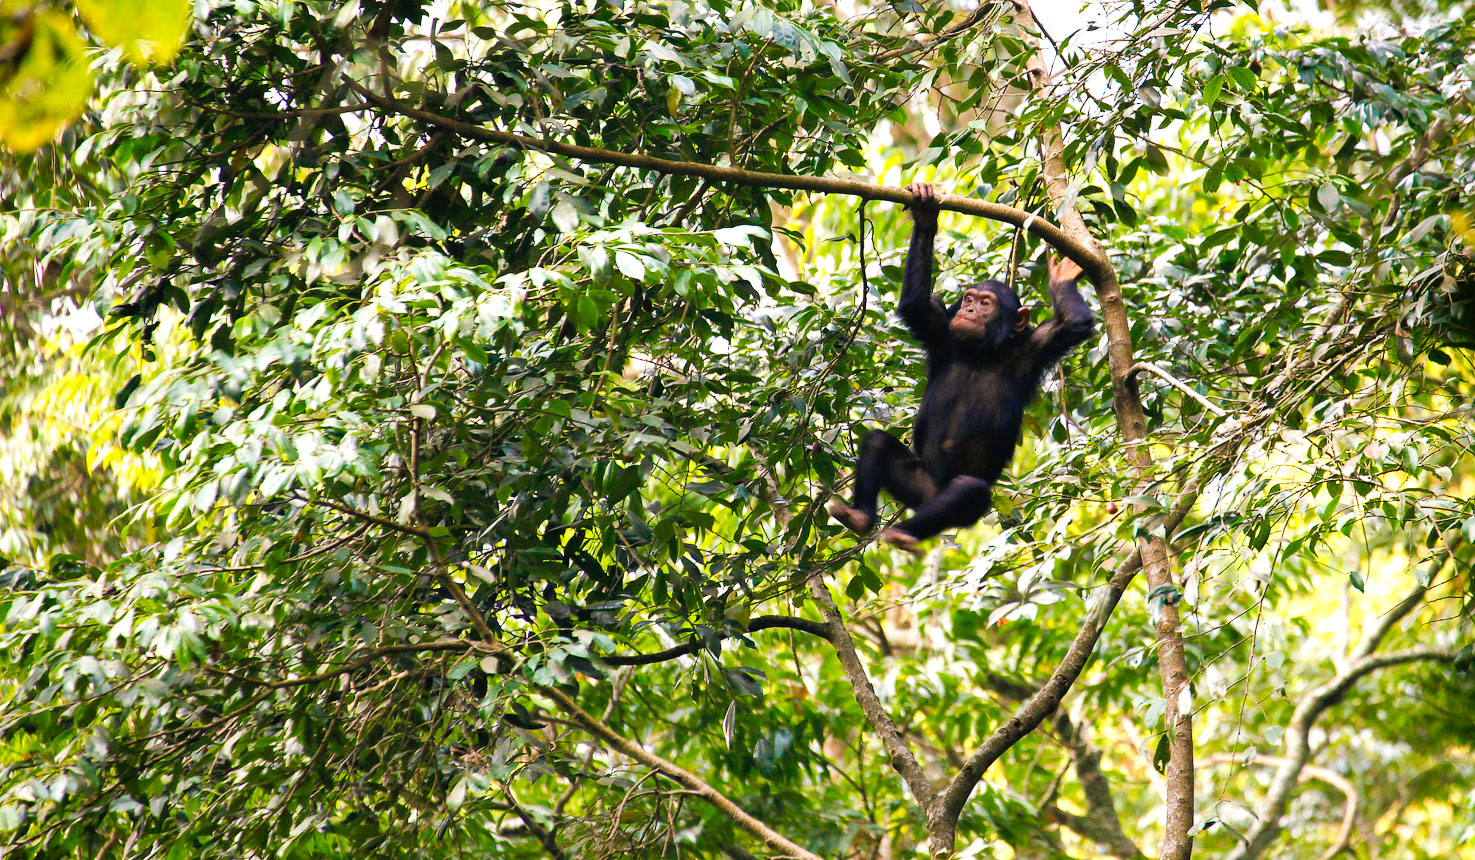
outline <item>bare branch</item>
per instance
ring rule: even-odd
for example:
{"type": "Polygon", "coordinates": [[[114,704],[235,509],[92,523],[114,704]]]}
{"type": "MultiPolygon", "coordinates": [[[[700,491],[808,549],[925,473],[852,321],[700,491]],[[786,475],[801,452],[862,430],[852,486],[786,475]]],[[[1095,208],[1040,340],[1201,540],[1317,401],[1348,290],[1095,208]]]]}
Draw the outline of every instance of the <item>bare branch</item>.
{"type": "MultiPolygon", "coordinates": [[[[1058,128],[1049,125],[1041,130],[1042,170],[1047,195],[1058,211],[1062,230],[1102,261],[1101,270],[1090,272],[1099,299],[1113,387],[1113,404],[1122,441],[1129,446],[1129,456],[1144,481],[1153,481],[1154,464],[1148,445],[1139,444],[1147,439],[1147,421],[1138,393],[1130,383],[1130,371],[1136,366],[1130,328],[1117,276],[1077,209],[1064,156],[1064,141],[1058,128]]],[[[1161,857],[1165,860],[1188,860],[1192,853],[1192,840],[1188,835],[1194,819],[1192,707],[1181,707],[1180,694],[1188,688],[1188,671],[1177,606],[1165,605],[1157,615],[1157,645],[1166,707],[1164,719],[1169,731],[1170,756],[1165,776],[1167,785],[1165,824],[1161,857]]],[[[1165,535],[1172,530],[1150,522],[1146,537],[1138,539],[1137,553],[1150,586],[1155,589],[1174,585],[1165,535]]],[[[1023,36],[1036,50],[1026,64],[1032,87],[1048,99],[1054,88],[1035,39],[1026,32],[1023,36]]],[[[1011,0],[1023,21],[1036,18],[1028,0],[1011,0]]],[[[1093,646],[1100,633],[1083,628],[1093,646]]],[[[1068,667],[1063,663],[1052,682],[1068,667]]],[[[1033,698],[1020,713],[1032,708],[1033,698]]],[[[1183,494],[1191,500],[1197,492],[1183,494]]],[[[1075,681],[1071,674],[1065,688],[1075,681]]],[[[1046,694],[1048,686],[1036,698],[1046,694]]]]}

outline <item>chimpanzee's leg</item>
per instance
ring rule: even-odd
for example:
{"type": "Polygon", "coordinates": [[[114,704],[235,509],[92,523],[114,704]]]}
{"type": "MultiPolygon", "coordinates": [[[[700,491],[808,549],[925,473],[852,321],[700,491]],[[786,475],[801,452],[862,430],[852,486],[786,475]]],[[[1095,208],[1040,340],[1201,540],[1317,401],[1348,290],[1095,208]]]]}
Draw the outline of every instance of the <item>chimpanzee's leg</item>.
{"type": "Polygon", "coordinates": [[[851,530],[862,534],[868,531],[877,519],[876,509],[879,491],[884,488],[899,502],[909,508],[915,508],[928,502],[937,493],[936,484],[920,459],[900,441],[886,431],[872,430],[863,437],[856,469],[853,504],[848,506],[834,499],[827,507],[832,516],[851,530]]]}
{"type": "Polygon", "coordinates": [[[945,529],[971,525],[988,512],[991,505],[991,484],[979,478],[964,475],[954,478],[933,498],[917,510],[914,516],[896,525],[883,538],[905,549],[913,549],[916,542],[933,536],[945,529]],[[911,539],[909,546],[906,537],[911,539]]]}

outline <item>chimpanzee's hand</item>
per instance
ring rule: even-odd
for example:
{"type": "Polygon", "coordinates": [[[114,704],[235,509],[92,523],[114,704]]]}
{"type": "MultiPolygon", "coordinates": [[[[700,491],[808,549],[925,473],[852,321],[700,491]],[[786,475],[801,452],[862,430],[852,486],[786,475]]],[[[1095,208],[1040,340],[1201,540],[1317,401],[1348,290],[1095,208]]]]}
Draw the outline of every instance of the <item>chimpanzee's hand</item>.
{"type": "Polygon", "coordinates": [[[931,184],[918,182],[908,185],[907,189],[913,196],[913,200],[909,205],[915,222],[920,225],[936,227],[939,208],[935,189],[931,184]]]}
{"type": "Polygon", "coordinates": [[[1070,281],[1077,279],[1083,275],[1083,269],[1074,261],[1060,256],[1052,255],[1049,262],[1049,275],[1051,283],[1070,281]]]}

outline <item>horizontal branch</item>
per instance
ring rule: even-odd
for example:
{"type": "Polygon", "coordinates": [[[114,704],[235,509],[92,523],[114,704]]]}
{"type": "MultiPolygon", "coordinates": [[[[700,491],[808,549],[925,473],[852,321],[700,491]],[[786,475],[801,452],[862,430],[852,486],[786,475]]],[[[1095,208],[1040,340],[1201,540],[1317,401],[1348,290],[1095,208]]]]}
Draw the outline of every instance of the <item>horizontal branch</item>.
{"type": "MultiPolygon", "coordinates": [[[[669,160],[641,154],[600,149],[493,129],[445,116],[373,92],[357,82],[347,78],[348,85],[374,105],[406,117],[455,132],[465,138],[545,152],[592,163],[610,164],[671,175],[700,177],[715,183],[852,196],[909,205],[914,196],[903,188],[878,185],[863,180],[767,173],[704,163],[669,160]]],[[[1002,204],[941,192],[937,198],[940,209],[992,219],[1028,230],[1080,265],[1094,283],[1110,271],[1106,260],[1053,223],[1030,212],[1002,204]]]]}
{"type": "MultiPolygon", "coordinates": [[[[692,640],[661,651],[648,654],[622,655],[609,655],[601,658],[604,663],[613,666],[638,666],[656,664],[694,653],[704,647],[702,640],[692,640]]],[[[797,617],[774,615],[765,615],[752,619],[745,631],[750,633],[770,629],[792,629],[818,636],[827,640],[831,638],[828,627],[825,623],[797,617]]]]}

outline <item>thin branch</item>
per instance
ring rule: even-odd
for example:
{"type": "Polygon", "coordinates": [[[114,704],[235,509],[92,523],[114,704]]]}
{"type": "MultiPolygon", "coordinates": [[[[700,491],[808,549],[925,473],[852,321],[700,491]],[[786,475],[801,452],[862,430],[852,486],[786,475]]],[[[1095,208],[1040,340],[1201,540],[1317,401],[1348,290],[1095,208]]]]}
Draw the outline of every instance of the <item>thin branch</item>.
{"type": "MultiPolygon", "coordinates": [[[[1309,764],[1303,767],[1299,781],[1303,782],[1309,779],[1316,779],[1331,785],[1344,795],[1345,803],[1342,821],[1337,834],[1331,845],[1322,855],[1321,860],[1330,860],[1349,848],[1353,829],[1361,803],[1360,795],[1354,783],[1343,775],[1327,768],[1309,764]]],[[[1290,760],[1282,756],[1257,755],[1251,763],[1273,767],[1285,766],[1290,760]]],[[[1242,756],[1223,754],[1207,756],[1205,762],[1212,764],[1236,764],[1242,761],[1242,756]]]]}
{"type": "Polygon", "coordinates": [[[538,687],[539,691],[553,702],[577,723],[621,753],[661,774],[704,800],[730,819],[740,828],[782,856],[804,860],[821,860],[818,856],[791,841],[741,808],[734,802],[699,777],[656,754],[617,732],[604,722],[585,711],[568,695],[557,689],[549,687],[538,687]]]}
{"type": "MultiPolygon", "coordinates": [[[[399,100],[375,93],[356,82],[348,79],[349,86],[380,108],[455,132],[465,138],[547,152],[591,163],[613,164],[670,175],[695,176],[717,183],[857,196],[865,200],[879,200],[908,205],[914,200],[911,193],[902,188],[877,185],[863,180],[767,173],[702,163],[678,161],[577,145],[491,129],[424,110],[399,100]]],[[[937,194],[940,209],[983,217],[1024,228],[1079,264],[1094,283],[1110,269],[1104,255],[1079,241],[1060,227],[1032,213],[1006,205],[945,193],[937,194]]]]}
{"type": "MultiPolygon", "coordinates": [[[[1180,694],[1188,688],[1189,677],[1177,606],[1166,603],[1159,612],[1156,627],[1160,671],[1165,699],[1164,720],[1169,732],[1169,759],[1165,774],[1167,787],[1165,818],[1161,857],[1165,860],[1188,860],[1192,853],[1192,841],[1188,834],[1194,822],[1194,794],[1192,708],[1180,707],[1180,694]]],[[[1093,277],[1102,311],[1113,389],[1113,404],[1122,441],[1131,447],[1129,455],[1143,481],[1153,481],[1154,462],[1148,445],[1138,444],[1148,438],[1146,417],[1139,395],[1129,380],[1135,362],[1130,326],[1116,273],[1109,265],[1099,280],[1093,277]]],[[[1048,195],[1058,209],[1063,228],[1099,254],[1097,244],[1072,200],[1071,186],[1063,156],[1064,144],[1058,128],[1044,130],[1042,169],[1048,195]]],[[[1150,518],[1146,535],[1138,540],[1138,549],[1149,586],[1154,589],[1174,585],[1165,536],[1172,528],[1162,528],[1150,518]]],[[[1048,95],[1054,87],[1037,49],[1027,64],[1033,88],[1048,95]]],[[[1025,18],[1035,17],[1027,0],[1012,0],[1025,18]]]]}
{"type": "Polygon", "coordinates": [[[429,533],[425,530],[362,511],[334,501],[318,497],[310,497],[293,494],[292,498],[306,504],[317,505],[337,511],[371,524],[426,540],[430,538],[429,533]]]}
{"type": "Polygon", "coordinates": [[[1137,374],[1143,371],[1150,371],[1165,380],[1172,386],[1199,403],[1207,410],[1220,417],[1227,417],[1227,412],[1209,401],[1202,395],[1153,362],[1143,361],[1135,364],[1128,372],[1128,379],[1134,379],[1137,374]]]}
{"type": "MultiPolygon", "coordinates": [[[[745,632],[756,632],[768,629],[790,629],[809,633],[827,640],[831,639],[829,626],[825,623],[797,617],[774,615],[765,615],[752,619],[745,632]]],[[[640,666],[664,662],[699,651],[704,645],[701,640],[693,640],[655,653],[628,655],[609,655],[601,658],[604,663],[613,666],[640,666]]]]}
{"type": "Polygon", "coordinates": [[[540,843],[548,854],[555,860],[568,860],[569,855],[558,843],[553,833],[548,828],[543,826],[521,803],[512,791],[510,784],[504,781],[501,786],[504,793],[507,798],[512,809],[527,829],[540,843]]]}

